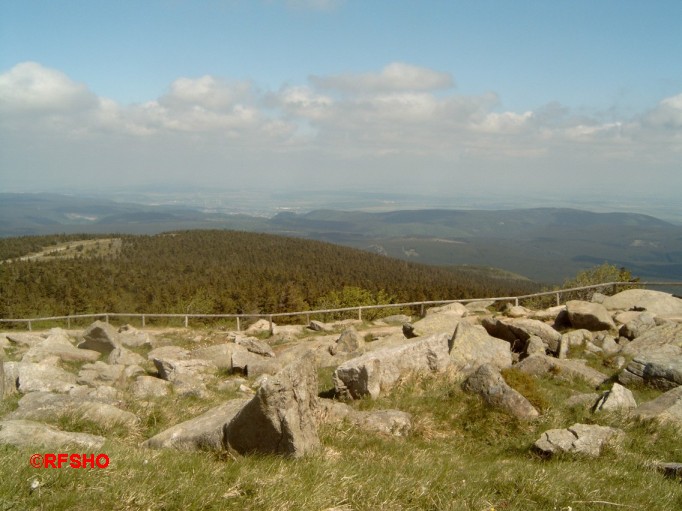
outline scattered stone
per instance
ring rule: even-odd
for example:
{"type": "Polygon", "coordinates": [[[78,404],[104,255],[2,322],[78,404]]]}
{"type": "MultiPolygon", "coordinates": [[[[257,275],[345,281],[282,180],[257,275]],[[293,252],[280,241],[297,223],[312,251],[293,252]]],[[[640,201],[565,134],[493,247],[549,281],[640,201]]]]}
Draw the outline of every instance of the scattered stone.
{"type": "Polygon", "coordinates": [[[107,355],[115,349],[120,347],[120,343],[116,329],[107,323],[100,321],[96,321],[88,327],[83,334],[83,340],[78,346],[78,348],[92,350],[107,355]]]}
{"type": "Polygon", "coordinates": [[[130,427],[137,423],[138,419],[134,414],[120,409],[112,405],[98,401],[91,401],[68,395],[45,392],[31,392],[20,399],[16,410],[8,414],[6,418],[12,420],[21,419],[45,422],[55,421],[64,416],[71,416],[81,420],[86,420],[97,424],[102,427],[107,427],[113,424],[119,424],[130,427]]]}
{"type": "Polygon", "coordinates": [[[437,334],[446,333],[446,332],[452,334],[455,330],[458,324],[463,321],[462,316],[456,314],[442,313],[440,314],[431,314],[413,323],[413,332],[418,336],[424,337],[437,334]]]}
{"type": "Polygon", "coordinates": [[[578,423],[566,429],[554,429],[544,432],[540,438],[535,442],[534,447],[537,451],[544,455],[551,455],[562,452],[583,454],[595,457],[600,455],[603,446],[610,442],[616,442],[624,433],[620,430],[604,426],[580,424],[578,423]]]}
{"type": "Polygon", "coordinates": [[[565,313],[566,309],[565,305],[558,306],[554,306],[543,310],[533,312],[530,319],[534,319],[545,322],[547,321],[552,322],[556,322],[559,315],[565,313]]]}
{"type": "Polygon", "coordinates": [[[594,409],[595,412],[602,411],[620,411],[635,409],[637,406],[633,393],[628,389],[617,383],[614,383],[611,390],[603,393],[595,404],[594,409]]]}
{"type": "Polygon", "coordinates": [[[538,376],[549,375],[559,379],[570,380],[577,378],[583,379],[592,386],[596,387],[600,385],[608,379],[607,375],[600,372],[585,365],[586,360],[576,359],[557,359],[552,357],[541,355],[534,355],[523,360],[514,367],[525,373],[538,376]]]}
{"type": "Polygon", "coordinates": [[[650,290],[640,289],[632,289],[626,290],[609,297],[605,297],[602,303],[608,310],[645,310],[658,316],[682,316],[682,299],[677,298],[668,293],[650,290]]]}
{"type": "Polygon", "coordinates": [[[53,451],[80,448],[91,451],[100,449],[106,441],[104,437],[84,433],[66,432],[42,423],[28,420],[2,420],[0,424],[0,444],[14,446],[20,448],[40,446],[53,451]]]}
{"type": "MultiPolygon", "coordinates": [[[[269,332],[271,329],[271,325],[269,321],[264,319],[260,319],[248,327],[245,331],[248,334],[252,334],[262,332],[269,332]]],[[[275,323],[272,323],[272,329],[274,330],[276,326],[275,323]]]]}
{"type": "Polygon", "coordinates": [[[461,303],[457,302],[452,303],[440,306],[429,308],[426,311],[426,316],[436,314],[451,314],[456,315],[460,317],[464,317],[469,313],[469,309],[461,303]]]}
{"type": "Polygon", "coordinates": [[[636,384],[645,384],[660,389],[667,390],[682,385],[682,355],[678,354],[668,354],[659,351],[646,355],[640,355],[634,358],[618,376],[618,381],[625,385],[636,384]]]}
{"type": "Polygon", "coordinates": [[[257,452],[262,453],[273,453],[293,457],[300,457],[313,451],[319,446],[315,413],[317,405],[318,381],[313,356],[308,356],[295,363],[287,366],[273,377],[266,380],[253,398],[223,427],[223,445],[228,450],[244,454],[257,452]]]}
{"type": "Polygon", "coordinates": [[[395,385],[401,378],[412,372],[442,372],[450,365],[450,359],[448,351],[449,334],[438,334],[393,348],[387,348],[368,353],[343,363],[334,371],[333,380],[337,394],[356,399],[369,394],[372,398],[377,398],[381,391],[386,391],[395,385]]]}
{"type": "Polygon", "coordinates": [[[235,343],[246,348],[249,352],[266,357],[275,357],[275,354],[270,345],[254,337],[242,337],[240,336],[235,339],[235,343]]]}
{"type": "Polygon", "coordinates": [[[489,405],[522,420],[527,420],[535,418],[539,416],[539,412],[534,408],[526,398],[507,384],[498,370],[490,364],[484,364],[479,367],[477,371],[466,379],[463,385],[464,390],[480,395],[489,405]]]}
{"type": "MultiPolygon", "coordinates": [[[[526,357],[539,354],[544,356],[546,353],[546,349],[542,339],[536,336],[530,336],[526,342],[526,346],[524,352],[524,356],[526,357]]],[[[560,356],[560,358],[566,358],[564,357],[560,356]]],[[[561,349],[559,354],[561,355],[561,349]]]]}
{"type": "Polygon", "coordinates": [[[612,330],[616,330],[616,326],[608,312],[602,304],[576,300],[571,300],[566,304],[569,320],[572,326],[577,329],[585,329],[591,331],[612,330]]]}
{"type": "Polygon", "coordinates": [[[145,364],[145,360],[142,356],[127,349],[121,346],[111,351],[108,358],[108,363],[114,365],[141,365],[145,364]]]}
{"type": "Polygon", "coordinates": [[[184,380],[198,378],[201,382],[206,378],[214,375],[217,371],[217,367],[209,361],[198,359],[183,360],[155,358],[151,358],[158,372],[159,377],[167,381],[174,382],[184,378],[184,380]]]}
{"type": "Polygon", "coordinates": [[[630,340],[634,339],[641,336],[649,330],[657,326],[656,317],[652,312],[637,312],[635,318],[623,324],[619,330],[620,335],[630,340]]]}
{"type": "Polygon", "coordinates": [[[465,305],[466,309],[471,313],[487,313],[489,312],[488,308],[493,306],[496,302],[493,300],[477,300],[469,302],[465,305]]]}
{"type": "Polygon", "coordinates": [[[69,391],[68,395],[82,400],[95,401],[110,404],[114,404],[118,402],[119,394],[117,390],[112,387],[106,386],[91,387],[80,385],[69,391]]]}
{"type": "Polygon", "coordinates": [[[385,324],[402,324],[411,322],[411,317],[403,314],[399,314],[397,315],[393,315],[382,318],[378,320],[385,324]]]}
{"type": "Polygon", "coordinates": [[[360,352],[363,350],[365,343],[363,339],[354,327],[350,327],[342,332],[342,334],[334,344],[330,346],[329,351],[331,355],[335,355],[338,353],[355,353],[360,352]]]}
{"type": "Polygon", "coordinates": [[[154,344],[154,340],[153,336],[146,332],[137,329],[130,325],[122,325],[118,331],[120,343],[128,347],[150,347],[154,344]]]}
{"type": "Polygon", "coordinates": [[[636,356],[653,354],[655,352],[660,352],[668,354],[682,354],[682,324],[674,323],[665,323],[649,329],[645,332],[634,339],[621,350],[624,355],[636,356]]]}
{"type": "Polygon", "coordinates": [[[237,399],[228,401],[190,420],[174,425],[142,443],[143,447],[158,449],[169,448],[185,451],[203,450],[208,451],[223,451],[223,429],[249,401],[245,399],[237,399]]]}
{"type": "Polygon", "coordinates": [[[30,362],[39,363],[55,356],[63,361],[86,362],[92,362],[98,359],[101,354],[95,351],[84,349],[79,349],[74,346],[66,334],[62,331],[55,331],[42,341],[32,345],[22,358],[22,362],[30,362]]]}
{"type": "MultiPolygon", "coordinates": [[[[177,346],[161,346],[163,347],[156,348],[150,351],[147,355],[147,359],[151,360],[155,358],[161,359],[188,360],[190,357],[190,351],[177,346]]],[[[196,353],[202,351],[199,349],[191,353],[196,353]]],[[[203,358],[197,356],[196,358],[203,358]]]]}
{"type": "Polygon", "coordinates": [[[599,347],[606,356],[611,356],[616,354],[620,351],[622,347],[618,344],[613,336],[604,333],[600,333],[594,336],[594,344],[599,347]]]}
{"type": "Polygon", "coordinates": [[[280,360],[262,356],[248,351],[235,351],[232,356],[232,368],[233,372],[237,372],[250,377],[256,377],[262,374],[276,374],[282,368],[282,364],[280,360]]]}
{"type": "Polygon", "coordinates": [[[507,317],[514,318],[525,318],[531,316],[533,313],[533,311],[525,307],[521,306],[513,306],[510,304],[506,304],[508,305],[504,312],[507,317]]]}
{"type": "Polygon", "coordinates": [[[7,373],[15,381],[16,389],[22,394],[41,391],[67,393],[72,389],[77,386],[76,376],[60,368],[43,363],[36,364],[24,362],[16,363],[5,363],[6,381],[7,384],[7,373]]]}
{"type": "MultiPolygon", "coordinates": [[[[248,351],[245,347],[234,343],[225,343],[197,349],[192,351],[190,354],[191,359],[205,360],[210,362],[220,369],[224,369],[233,370],[232,357],[235,352],[244,352],[248,351]]],[[[176,357],[168,357],[172,359],[176,357]]]]}
{"type": "Polygon", "coordinates": [[[83,365],[78,374],[77,381],[78,384],[94,387],[105,385],[106,386],[118,386],[123,384],[125,380],[125,366],[121,365],[111,365],[97,360],[97,362],[83,365]]]}
{"type": "Polygon", "coordinates": [[[528,340],[532,335],[541,338],[547,350],[553,353],[558,353],[561,334],[545,323],[537,320],[525,318],[515,319],[500,319],[484,318],[482,325],[490,335],[508,341],[512,346],[512,350],[516,352],[522,352],[528,340]]]}
{"type": "Polygon", "coordinates": [[[137,378],[130,387],[130,391],[133,396],[139,399],[145,399],[168,396],[171,393],[172,384],[165,380],[151,376],[146,375],[142,375],[137,377],[137,378]]]}
{"type": "Polygon", "coordinates": [[[670,422],[682,424],[682,385],[666,392],[655,399],[641,404],[634,410],[634,414],[644,419],[655,419],[664,422],[670,422]]]}
{"type": "Polygon", "coordinates": [[[36,334],[22,333],[6,333],[6,338],[11,342],[18,345],[23,346],[31,347],[38,344],[42,343],[44,339],[42,336],[36,334]]]}
{"type": "Polygon", "coordinates": [[[490,336],[482,326],[469,324],[465,322],[460,322],[457,327],[452,338],[449,342],[449,355],[452,366],[457,370],[466,373],[476,370],[481,364],[490,364],[498,369],[511,367],[512,361],[510,344],[503,340],[490,336]]]}
{"type": "Polygon", "coordinates": [[[320,332],[328,332],[334,330],[330,326],[322,322],[315,320],[311,320],[308,326],[309,329],[313,331],[320,332]]]}

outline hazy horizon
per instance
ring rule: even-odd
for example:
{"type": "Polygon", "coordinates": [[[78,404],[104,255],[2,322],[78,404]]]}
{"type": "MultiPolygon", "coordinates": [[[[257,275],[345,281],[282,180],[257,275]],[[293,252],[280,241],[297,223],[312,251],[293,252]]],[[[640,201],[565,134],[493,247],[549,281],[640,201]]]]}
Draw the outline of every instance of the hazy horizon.
{"type": "Polygon", "coordinates": [[[442,2],[311,0],[246,0],[117,2],[75,1],[64,5],[28,0],[0,5],[0,190],[8,192],[56,191],[82,194],[104,189],[131,195],[138,191],[197,189],[311,193],[333,190],[429,197],[439,201],[500,202],[539,204],[603,200],[615,204],[632,201],[654,211],[673,203],[682,185],[682,71],[680,67],[682,3],[621,1],[553,3],[532,2],[442,2]]]}

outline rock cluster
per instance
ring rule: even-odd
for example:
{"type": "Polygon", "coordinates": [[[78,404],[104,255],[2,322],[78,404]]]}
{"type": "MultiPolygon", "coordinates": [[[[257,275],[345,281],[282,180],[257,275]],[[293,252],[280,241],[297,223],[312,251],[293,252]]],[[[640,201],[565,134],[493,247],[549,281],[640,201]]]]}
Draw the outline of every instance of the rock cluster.
{"type": "MultiPolygon", "coordinates": [[[[610,380],[608,375],[589,366],[588,357],[598,357],[618,370],[617,379],[606,391],[576,394],[562,405],[591,408],[595,422],[611,413],[682,424],[682,304],[682,300],[663,293],[631,289],[611,297],[598,296],[595,302],[569,301],[565,306],[539,311],[509,305],[502,314],[491,314],[486,303],[453,304],[429,310],[421,320],[400,315],[367,325],[354,321],[331,323],[312,322],[307,326],[276,328],[267,321],[254,324],[245,332],[226,332],[207,342],[199,337],[179,346],[127,325],[118,330],[99,320],[78,334],[57,328],[45,333],[10,333],[0,337],[0,398],[20,393],[16,407],[0,418],[0,444],[85,447],[101,446],[106,439],[89,433],[61,431],[54,424],[75,419],[105,429],[114,425],[138,431],[140,420],[132,409],[127,409],[121,396],[131,396],[143,407],[178,396],[191,396],[199,401],[228,390],[244,397],[224,401],[141,442],[143,448],[227,451],[239,456],[265,452],[298,458],[315,451],[320,444],[318,428],[322,423],[344,421],[348,426],[370,434],[405,437],[413,430],[412,415],[402,410],[359,411],[345,403],[318,396],[318,368],[333,368],[334,395],[340,399],[377,398],[413,375],[447,373],[462,383],[463,390],[478,395],[488,406],[523,421],[533,421],[542,413],[504,379],[508,369],[532,377],[541,376],[586,383],[595,390],[610,380]],[[628,386],[649,385],[664,391],[657,399],[638,404],[628,386]],[[275,331],[268,341],[262,340],[271,329],[275,331]],[[2,357],[6,347],[12,355],[2,357]]],[[[624,433],[606,426],[577,424],[544,432],[532,448],[545,455],[563,452],[597,456],[606,444],[616,445],[624,433]]]]}

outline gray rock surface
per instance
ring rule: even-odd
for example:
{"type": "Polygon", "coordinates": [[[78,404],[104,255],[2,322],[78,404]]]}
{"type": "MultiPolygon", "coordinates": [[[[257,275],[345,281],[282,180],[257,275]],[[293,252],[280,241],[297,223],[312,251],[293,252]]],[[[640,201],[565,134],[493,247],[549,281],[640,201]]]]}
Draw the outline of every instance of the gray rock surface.
{"type": "Polygon", "coordinates": [[[655,419],[664,422],[670,422],[682,424],[682,386],[671,389],[655,399],[641,404],[635,409],[633,413],[641,418],[648,419],[655,419]]]}
{"type": "Polygon", "coordinates": [[[93,362],[101,356],[100,352],[84,349],[79,349],[74,346],[66,334],[62,332],[56,332],[39,342],[32,345],[26,353],[22,356],[22,361],[38,363],[56,355],[61,361],[87,362],[93,362]]]}
{"type": "Polygon", "coordinates": [[[682,354],[676,354],[661,352],[660,351],[649,354],[639,355],[632,360],[618,376],[618,381],[625,385],[644,384],[666,390],[682,385],[682,354]]]}
{"type": "Polygon", "coordinates": [[[144,365],[146,361],[142,356],[122,346],[111,351],[106,362],[113,365],[144,365]]]}
{"type": "Polygon", "coordinates": [[[638,312],[634,318],[622,325],[619,330],[619,334],[631,340],[641,336],[649,330],[657,326],[656,317],[652,312],[638,312]]]}
{"type": "Polygon", "coordinates": [[[512,363],[511,350],[510,344],[503,340],[490,336],[482,326],[469,324],[465,322],[460,322],[457,327],[449,343],[449,355],[452,367],[459,371],[467,373],[476,370],[481,364],[490,364],[498,369],[510,367],[512,363]]]}
{"type": "Polygon", "coordinates": [[[569,380],[579,378],[596,387],[604,382],[608,379],[607,375],[585,365],[585,360],[577,359],[557,359],[552,357],[540,355],[534,355],[523,360],[514,366],[515,368],[528,374],[540,376],[545,375],[551,375],[556,378],[560,379],[569,380]]]}
{"type": "Polygon", "coordinates": [[[623,291],[612,296],[606,297],[602,303],[608,310],[623,310],[625,311],[634,309],[641,310],[645,310],[658,316],[682,316],[682,300],[671,295],[672,294],[657,291],[640,289],[632,289],[623,291]]]}
{"type": "Polygon", "coordinates": [[[507,384],[498,370],[490,364],[484,364],[479,367],[479,369],[466,379],[463,385],[464,390],[480,395],[489,405],[508,414],[523,420],[527,420],[535,418],[539,416],[539,412],[534,408],[526,398],[507,384]]]}
{"type": "Polygon", "coordinates": [[[566,304],[569,320],[572,326],[577,329],[584,329],[592,331],[612,330],[616,330],[616,325],[607,310],[602,304],[576,300],[570,300],[566,304]]]}
{"type": "Polygon", "coordinates": [[[93,387],[105,385],[106,386],[119,386],[123,384],[126,378],[125,371],[125,366],[121,365],[111,365],[97,360],[95,363],[83,365],[78,374],[77,383],[83,385],[87,385],[93,387]]]}
{"type": "Polygon", "coordinates": [[[229,401],[211,409],[200,415],[191,419],[175,425],[159,433],[141,444],[144,447],[157,449],[168,448],[186,451],[204,450],[209,451],[223,451],[223,429],[249,401],[248,399],[237,399],[229,401]]]}
{"type": "Polygon", "coordinates": [[[83,332],[83,341],[78,344],[78,348],[92,350],[107,355],[113,350],[120,347],[120,343],[118,333],[114,327],[102,321],[96,321],[83,332]]]}
{"type": "MultiPolygon", "coordinates": [[[[220,369],[224,369],[233,370],[232,357],[235,352],[244,352],[249,351],[243,346],[241,346],[234,343],[224,343],[193,350],[189,355],[192,359],[205,360],[210,362],[220,369]]],[[[164,353],[160,353],[160,357],[163,358],[164,353]]],[[[178,358],[176,357],[170,356],[169,358],[178,358]]]]}
{"type": "Polygon", "coordinates": [[[7,384],[8,376],[11,381],[15,382],[16,388],[19,392],[25,394],[31,392],[37,392],[41,391],[67,393],[73,388],[77,386],[76,376],[58,367],[42,363],[37,364],[24,362],[9,362],[5,364],[5,383],[7,384]]]}
{"type": "Polygon", "coordinates": [[[625,346],[622,350],[623,355],[627,355],[635,357],[641,355],[648,355],[657,352],[663,352],[667,354],[682,354],[682,324],[672,323],[665,323],[649,329],[637,337],[625,346]]]}
{"type": "Polygon", "coordinates": [[[343,396],[354,398],[359,398],[368,395],[375,399],[381,392],[391,388],[403,377],[412,372],[442,372],[451,364],[448,349],[449,335],[441,333],[399,346],[370,352],[341,364],[334,373],[333,380],[337,393],[343,396]]]}
{"type": "Polygon", "coordinates": [[[34,447],[42,447],[51,451],[73,449],[83,449],[87,451],[97,450],[101,448],[105,441],[104,437],[88,434],[62,431],[54,427],[38,422],[26,420],[2,420],[0,424],[0,445],[11,445],[19,448],[34,447]]]}
{"type": "Polygon", "coordinates": [[[354,327],[351,327],[343,331],[341,335],[334,344],[330,346],[329,351],[331,355],[336,355],[339,353],[360,353],[364,348],[365,343],[363,339],[354,327]]]}
{"type": "Polygon", "coordinates": [[[127,347],[149,347],[153,346],[155,339],[150,333],[139,330],[129,325],[124,325],[118,329],[119,339],[121,344],[127,347]]]}
{"type": "Polygon", "coordinates": [[[238,336],[235,340],[235,344],[242,346],[250,352],[261,356],[268,357],[275,357],[275,354],[270,345],[265,342],[258,339],[254,337],[246,337],[238,336]]]}
{"type": "Polygon", "coordinates": [[[602,394],[597,401],[594,407],[594,412],[605,411],[603,412],[614,411],[625,411],[633,409],[637,407],[637,404],[633,394],[630,390],[617,383],[614,383],[610,391],[607,391],[602,394]]]}
{"type": "Polygon", "coordinates": [[[502,319],[498,318],[494,319],[487,318],[483,320],[482,325],[490,335],[507,341],[512,345],[512,349],[516,352],[521,352],[532,335],[541,338],[547,349],[547,350],[553,353],[558,353],[561,334],[550,326],[541,321],[527,318],[511,319],[506,318],[502,319]]]}
{"type": "Polygon", "coordinates": [[[597,425],[576,424],[566,429],[555,429],[544,432],[540,438],[535,442],[534,447],[540,453],[546,455],[556,454],[561,452],[582,454],[595,457],[600,455],[604,445],[609,442],[617,442],[623,434],[623,431],[613,428],[597,425]]]}
{"type": "Polygon", "coordinates": [[[172,388],[172,384],[165,380],[151,376],[145,375],[141,375],[136,378],[135,382],[132,383],[129,389],[133,396],[139,399],[146,399],[166,396],[170,394],[172,388]]]}
{"type": "Polygon", "coordinates": [[[138,419],[134,414],[120,409],[112,405],[98,401],[92,401],[68,395],[45,392],[32,392],[21,398],[18,404],[18,408],[6,416],[7,419],[22,419],[46,422],[51,422],[67,416],[89,421],[104,427],[114,424],[118,424],[130,427],[137,423],[138,419]]]}
{"type": "Polygon", "coordinates": [[[272,453],[292,457],[301,457],[317,449],[319,445],[316,416],[318,385],[317,373],[313,356],[307,356],[297,362],[287,366],[274,376],[266,380],[258,390],[255,397],[245,405],[223,429],[223,444],[226,449],[242,454],[255,453],[272,453]]]}

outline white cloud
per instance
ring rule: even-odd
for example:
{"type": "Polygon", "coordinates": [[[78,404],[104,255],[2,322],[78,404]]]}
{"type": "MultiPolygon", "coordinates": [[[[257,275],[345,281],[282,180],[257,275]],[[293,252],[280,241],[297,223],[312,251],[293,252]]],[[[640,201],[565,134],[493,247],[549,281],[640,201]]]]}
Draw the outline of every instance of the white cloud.
{"type": "Polygon", "coordinates": [[[7,111],[64,112],[71,112],[96,107],[97,103],[97,97],[89,91],[85,85],[74,82],[62,72],[47,68],[35,62],[25,62],[16,65],[7,72],[0,75],[0,108],[7,111]]]}
{"type": "Polygon", "coordinates": [[[447,89],[454,86],[454,80],[450,74],[399,62],[388,64],[379,73],[351,74],[345,74],[326,77],[314,76],[310,77],[311,82],[317,87],[324,90],[334,90],[353,93],[369,93],[399,91],[426,91],[447,89]]]}
{"type": "Polygon", "coordinates": [[[675,96],[663,99],[656,108],[647,114],[644,118],[644,122],[649,125],[660,128],[675,130],[682,128],[682,93],[675,96]]]}

